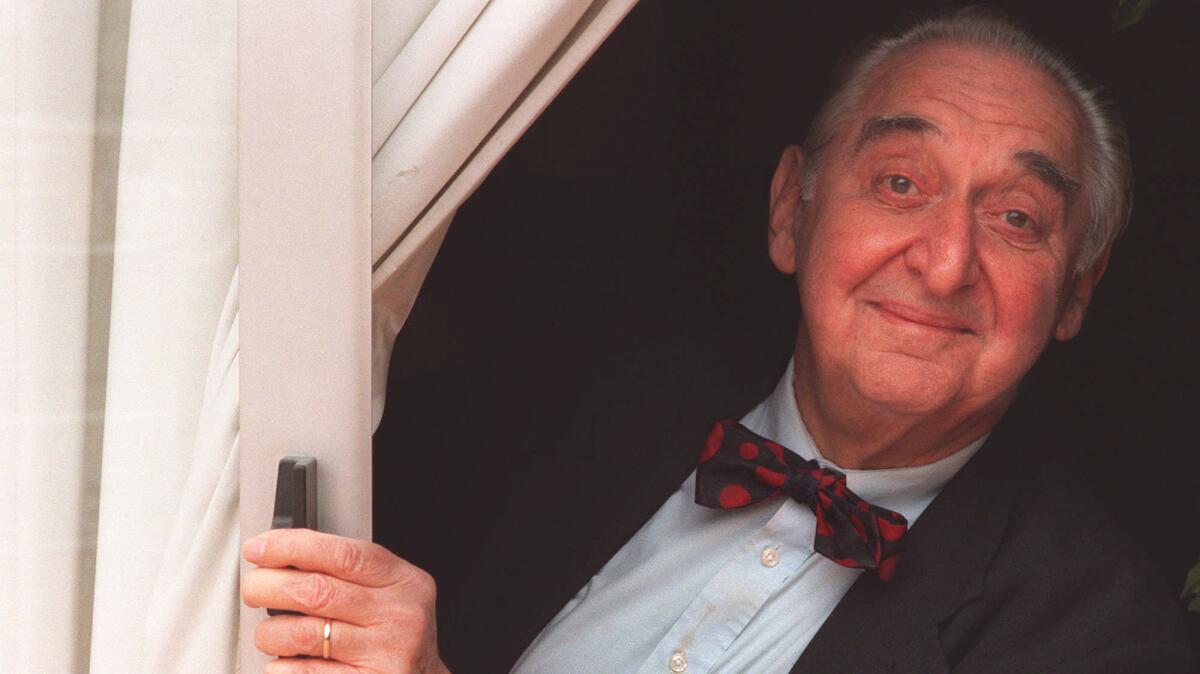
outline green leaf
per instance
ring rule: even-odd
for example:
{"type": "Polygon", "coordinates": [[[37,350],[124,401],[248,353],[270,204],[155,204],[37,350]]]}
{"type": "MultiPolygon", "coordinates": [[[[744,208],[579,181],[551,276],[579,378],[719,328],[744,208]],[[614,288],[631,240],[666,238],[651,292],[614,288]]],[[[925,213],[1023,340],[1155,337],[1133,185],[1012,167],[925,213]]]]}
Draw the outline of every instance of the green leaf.
{"type": "Polygon", "coordinates": [[[1200,593],[1200,562],[1199,562],[1189,570],[1185,582],[1184,593],[1200,593]]]}
{"type": "Polygon", "coordinates": [[[1187,608],[1188,612],[1193,612],[1200,613],[1200,562],[1190,569],[1187,575],[1181,598],[1189,600],[1187,608]]]}
{"type": "Polygon", "coordinates": [[[1149,7],[1158,0],[1118,0],[1118,4],[1114,9],[1112,15],[1114,33],[1134,25],[1141,21],[1149,7]]]}

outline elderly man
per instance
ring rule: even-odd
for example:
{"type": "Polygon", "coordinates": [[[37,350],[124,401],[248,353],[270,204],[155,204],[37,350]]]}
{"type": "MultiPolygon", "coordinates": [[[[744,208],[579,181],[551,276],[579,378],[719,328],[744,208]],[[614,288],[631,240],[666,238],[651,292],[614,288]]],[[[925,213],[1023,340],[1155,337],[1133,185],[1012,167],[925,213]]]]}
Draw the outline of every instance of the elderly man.
{"type": "MultiPolygon", "coordinates": [[[[1188,672],[1190,656],[1172,604],[1137,551],[1093,510],[1077,502],[1039,473],[1037,442],[1000,423],[1022,380],[1050,339],[1076,336],[1128,207],[1128,158],[1120,123],[1063,62],[1004,21],[969,10],[926,21],[863,51],[819,114],[804,146],[785,149],[772,182],[768,245],[773,264],[794,276],[804,314],[791,362],[773,392],[741,418],[681,438],[625,437],[548,458],[518,490],[496,540],[511,543],[481,565],[439,647],[433,577],[375,545],[304,531],[274,531],[248,542],[243,596],[251,606],[274,606],[307,614],[269,618],[255,632],[260,649],[282,657],[268,671],[443,671],[602,672],[1188,672]],[[699,467],[676,459],[700,452],[699,467]]],[[[664,420],[694,419],[670,409],[664,420]]]]}

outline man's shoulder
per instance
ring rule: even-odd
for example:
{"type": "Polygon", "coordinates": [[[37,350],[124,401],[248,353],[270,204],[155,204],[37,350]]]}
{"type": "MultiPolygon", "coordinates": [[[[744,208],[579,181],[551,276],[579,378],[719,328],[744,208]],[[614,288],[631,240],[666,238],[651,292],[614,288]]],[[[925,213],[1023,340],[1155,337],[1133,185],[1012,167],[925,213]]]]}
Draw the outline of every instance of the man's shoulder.
{"type": "Polygon", "coordinates": [[[967,605],[946,623],[942,637],[951,662],[960,662],[964,671],[1192,671],[1191,656],[1182,621],[1182,611],[1151,559],[1092,496],[1062,478],[1061,472],[1043,466],[1022,472],[1003,535],[984,574],[980,599],[967,605]],[[1018,669],[997,667],[1006,661],[1018,669]]]}
{"type": "Polygon", "coordinates": [[[989,583],[1019,593],[1068,600],[1061,608],[1086,605],[1091,599],[1103,597],[1113,609],[1120,605],[1125,610],[1108,612],[1125,621],[1140,613],[1175,614],[1178,607],[1160,572],[1145,552],[1091,494],[1044,470],[1031,477],[1014,505],[1005,534],[987,574],[989,583]]]}

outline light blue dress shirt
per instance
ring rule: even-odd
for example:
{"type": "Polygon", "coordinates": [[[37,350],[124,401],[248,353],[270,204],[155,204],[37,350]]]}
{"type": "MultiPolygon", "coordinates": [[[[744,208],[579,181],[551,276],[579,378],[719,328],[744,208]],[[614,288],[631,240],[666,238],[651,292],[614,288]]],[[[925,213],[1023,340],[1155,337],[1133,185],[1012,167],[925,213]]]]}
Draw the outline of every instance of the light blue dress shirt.
{"type": "MultiPolygon", "coordinates": [[[[840,566],[813,551],[815,518],[808,506],[780,497],[734,511],[717,511],[694,504],[694,472],[654,515],[550,622],[513,668],[516,673],[587,672],[597,674],[660,673],[712,674],[788,672],[826,619],[862,571],[840,566]]],[[[744,426],[806,457],[844,472],[850,489],[869,502],[902,513],[912,524],[948,481],[982,445],[984,437],[939,462],[916,467],[878,470],[842,470],[821,456],[802,421],[793,396],[791,362],[773,393],[742,419],[744,426]]]]}

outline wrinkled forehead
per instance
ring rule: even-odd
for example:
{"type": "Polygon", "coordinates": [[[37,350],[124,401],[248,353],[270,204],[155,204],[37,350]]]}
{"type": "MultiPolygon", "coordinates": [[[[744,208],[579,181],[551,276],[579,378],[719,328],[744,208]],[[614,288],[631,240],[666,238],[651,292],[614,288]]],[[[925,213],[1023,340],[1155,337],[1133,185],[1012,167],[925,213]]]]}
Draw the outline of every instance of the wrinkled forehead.
{"type": "Polygon", "coordinates": [[[927,121],[948,140],[959,140],[958,135],[970,132],[995,145],[998,151],[1030,150],[1043,154],[1077,176],[1082,164],[1082,118],[1064,86],[1048,73],[1011,54],[992,48],[943,42],[935,42],[899,50],[869,73],[854,113],[838,133],[846,142],[855,143],[871,120],[886,117],[913,117],[927,121]]]}

